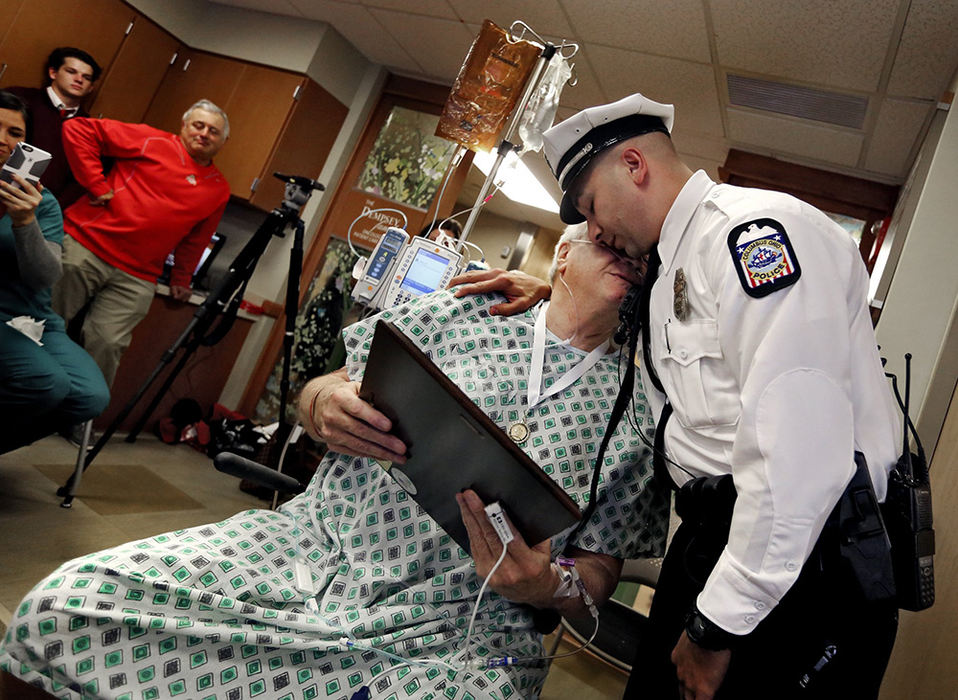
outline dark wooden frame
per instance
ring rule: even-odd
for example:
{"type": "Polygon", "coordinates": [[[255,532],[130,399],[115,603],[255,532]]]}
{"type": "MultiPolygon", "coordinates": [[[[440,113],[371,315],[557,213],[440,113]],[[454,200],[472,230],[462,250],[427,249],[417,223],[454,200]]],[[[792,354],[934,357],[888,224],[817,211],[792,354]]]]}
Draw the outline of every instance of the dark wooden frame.
{"type": "Polygon", "coordinates": [[[874,258],[871,254],[876,239],[875,224],[891,216],[898,199],[900,187],[794,164],[768,157],[731,149],[723,166],[719,168],[720,179],[728,184],[781,191],[797,197],[824,211],[846,215],[866,221],[859,248],[870,274],[874,258]]]}

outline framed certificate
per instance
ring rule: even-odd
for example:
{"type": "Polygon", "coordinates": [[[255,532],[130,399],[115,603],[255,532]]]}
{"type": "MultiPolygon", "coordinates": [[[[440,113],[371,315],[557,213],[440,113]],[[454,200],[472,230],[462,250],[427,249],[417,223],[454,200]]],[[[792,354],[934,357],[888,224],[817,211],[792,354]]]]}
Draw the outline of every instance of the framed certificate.
{"type": "Polygon", "coordinates": [[[498,500],[529,547],[579,522],[581,514],[573,500],[448,378],[432,362],[418,347],[389,322],[378,321],[361,386],[360,396],[393,421],[393,433],[408,446],[407,463],[387,468],[393,478],[425,510],[431,515],[462,548],[469,552],[468,536],[454,496],[459,492],[472,488],[486,504],[498,500]]]}

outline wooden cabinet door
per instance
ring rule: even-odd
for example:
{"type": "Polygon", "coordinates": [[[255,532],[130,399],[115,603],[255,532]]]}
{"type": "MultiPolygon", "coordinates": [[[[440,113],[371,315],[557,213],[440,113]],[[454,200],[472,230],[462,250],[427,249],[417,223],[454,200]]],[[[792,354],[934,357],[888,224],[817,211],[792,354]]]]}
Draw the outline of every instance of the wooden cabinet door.
{"type": "Polygon", "coordinates": [[[16,18],[20,10],[25,3],[25,0],[5,0],[4,5],[4,9],[7,20],[0,27],[0,62],[0,85],[7,85],[3,80],[6,72],[9,67],[7,60],[7,56],[3,49],[4,44],[15,23],[16,18]]]}
{"type": "Polygon", "coordinates": [[[101,80],[93,102],[88,111],[96,118],[104,117],[132,123],[142,122],[154,96],[181,47],[177,39],[144,16],[138,15],[135,19],[132,29],[123,42],[110,68],[101,80]]]}
{"type": "Polygon", "coordinates": [[[215,161],[228,180],[233,195],[247,199],[251,198],[253,181],[262,176],[295,101],[294,95],[306,80],[302,75],[252,64],[240,64],[243,70],[236,89],[224,108],[230,117],[231,136],[215,161]]]}
{"type": "Polygon", "coordinates": [[[244,65],[235,60],[188,49],[181,52],[174,64],[167,71],[144,116],[143,121],[157,128],[179,134],[183,114],[189,106],[201,99],[209,99],[229,113],[227,105],[239,81],[244,65]]]}
{"type": "Polygon", "coordinates": [[[270,159],[260,176],[260,183],[249,202],[262,209],[269,210],[281,203],[284,193],[284,185],[271,175],[277,171],[290,175],[300,175],[315,179],[319,176],[348,112],[348,108],[315,82],[307,80],[295,105],[270,159]]]}
{"type": "MultiPolygon", "coordinates": [[[[76,46],[90,53],[102,67],[107,68],[112,61],[136,12],[118,0],[31,0],[23,2],[12,21],[0,48],[0,65],[7,64],[0,86],[18,86],[39,87],[45,84],[45,63],[48,55],[56,46],[76,46]]],[[[4,18],[12,18],[6,6],[11,0],[3,0],[4,18]]]]}

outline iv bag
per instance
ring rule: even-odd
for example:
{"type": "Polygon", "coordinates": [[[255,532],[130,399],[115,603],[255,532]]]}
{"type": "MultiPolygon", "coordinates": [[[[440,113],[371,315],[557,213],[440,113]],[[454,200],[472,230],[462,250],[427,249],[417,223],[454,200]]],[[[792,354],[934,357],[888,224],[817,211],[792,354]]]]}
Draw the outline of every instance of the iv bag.
{"type": "Polygon", "coordinates": [[[490,152],[495,146],[497,136],[509,118],[521,95],[541,51],[540,47],[527,41],[513,41],[508,32],[486,19],[467,56],[443,109],[436,131],[436,135],[456,142],[471,150],[490,152]]]}
{"type": "Polygon", "coordinates": [[[523,152],[541,150],[543,144],[542,133],[551,127],[554,121],[562,89],[571,76],[572,68],[560,52],[556,52],[548,63],[538,86],[527,103],[517,130],[523,143],[523,152]]]}

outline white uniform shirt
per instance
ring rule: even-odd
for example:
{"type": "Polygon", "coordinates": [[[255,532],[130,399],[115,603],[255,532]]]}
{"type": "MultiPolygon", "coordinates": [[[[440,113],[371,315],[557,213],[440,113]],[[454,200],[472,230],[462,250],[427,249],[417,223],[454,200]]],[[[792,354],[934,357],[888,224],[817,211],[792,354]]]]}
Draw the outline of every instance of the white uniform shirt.
{"type": "MultiPolygon", "coordinates": [[[[749,634],[793,585],[829,514],[855,471],[853,451],[864,452],[879,501],[885,498],[887,474],[898,456],[899,417],[880,363],[866,301],[867,273],[852,238],[817,209],[782,193],[715,184],[700,170],[686,183],[667,215],[658,244],[662,265],[651,296],[650,323],[651,357],[675,412],[665,431],[667,456],[696,476],[732,473],[737,495],[728,543],[697,601],[700,610],[721,627],[736,634],[749,634]],[[779,254],[789,267],[779,268],[778,288],[759,299],[745,291],[762,278],[762,264],[779,254]],[[674,289],[677,270],[686,279],[686,311],[674,289]],[[765,253],[747,243],[757,238],[765,253]]],[[[680,485],[691,477],[671,464],[671,477],[680,485]]],[[[657,416],[663,397],[653,399],[657,416]]]]}

